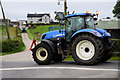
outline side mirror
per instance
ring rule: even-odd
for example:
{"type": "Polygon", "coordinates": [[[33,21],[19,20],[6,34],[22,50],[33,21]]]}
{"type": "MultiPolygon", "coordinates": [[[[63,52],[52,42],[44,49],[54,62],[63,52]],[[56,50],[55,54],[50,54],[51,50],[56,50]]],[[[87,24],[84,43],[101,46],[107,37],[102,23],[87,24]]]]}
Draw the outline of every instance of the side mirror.
{"type": "Polygon", "coordinates": [[[95,21],[99,20],[97,18],[93,18],[94,22],[95,21]]]}
{"type": "Polygon", "coordinates": [[[60,20],[64,20],[64,13],[62,12],[55,12],[56,16],[55,15],[55,19],[59,21],[60,20]]]}

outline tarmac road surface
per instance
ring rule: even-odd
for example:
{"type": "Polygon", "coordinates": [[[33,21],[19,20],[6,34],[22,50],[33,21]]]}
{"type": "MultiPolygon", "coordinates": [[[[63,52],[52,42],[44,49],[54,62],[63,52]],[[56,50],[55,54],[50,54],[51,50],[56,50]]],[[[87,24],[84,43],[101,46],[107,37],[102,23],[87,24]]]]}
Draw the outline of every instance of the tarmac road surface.
{"type": "Polygon", "coordinates": [[[23,33],[22,36],[24,42],[26,46],[26,50],[25,51],[9,55],[1,56],[0,55],[0,59],[2,59],[2,65],[0,69],[1,73],[0,74],[2,77],[3,78],[118,78],[118,73],[119,71],[118,66],[119,62],[117,61],[108,61],[105,63],[100,64],[93,66],[80,65],[76,65],[74,61],[68,62],[64,62],[66,61],[59,63],[52,63],[49,65],[38,65],[34,62],[32,58],[31,52],[32,51],[28,50],[32,42],[28,37],[26,33],[23,33]]]}

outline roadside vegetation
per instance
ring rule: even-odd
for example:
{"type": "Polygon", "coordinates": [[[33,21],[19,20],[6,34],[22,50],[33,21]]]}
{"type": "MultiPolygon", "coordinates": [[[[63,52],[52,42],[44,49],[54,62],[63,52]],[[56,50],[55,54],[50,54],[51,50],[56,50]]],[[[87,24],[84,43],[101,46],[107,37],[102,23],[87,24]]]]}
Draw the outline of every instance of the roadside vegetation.
{"type": "Polygon", "coordinates": [[[2,41],[2,55],[14,53],[22,51],[26,48],[25,47],[23,43],[21,38],[15,38],[13,39],[9,39],[2,41]]]}
{"type": "Polygon", "coordinates": [[[1,47],[0,51],[0,55],[5,55],[14,53],[22,51],[25,49],[25,46],[23,42],[22,41],[21,34],[21,30],[17,27],[18,28],[14,27],[8,27],[8,30],[10,35],[10,39],[7,39],[7,36],[5,26],[0,26],[0,31],[2,39],[0,41],[0,49],[1,47]]]}
{"type": "MultiPolygon", "coordinates": [[[[116,61],[120,61],[120,57],[115,55],[116,56],[112,56],[109,60],[116,61]]],[[[68,56],[64,61],[73,61],[75,60],[71,57],[73,56],[68,56]]]]}

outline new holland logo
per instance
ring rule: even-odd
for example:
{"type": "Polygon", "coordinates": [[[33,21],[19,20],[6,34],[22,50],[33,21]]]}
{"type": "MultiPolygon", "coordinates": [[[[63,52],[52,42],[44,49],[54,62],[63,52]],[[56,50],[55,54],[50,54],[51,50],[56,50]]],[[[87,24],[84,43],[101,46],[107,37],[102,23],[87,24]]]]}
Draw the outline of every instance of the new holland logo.
{"type": "Polygon", "coordinates": [[[64,36],[66,34],[60,34],[53,36],[54,38],[60,36],[64,36]]]}

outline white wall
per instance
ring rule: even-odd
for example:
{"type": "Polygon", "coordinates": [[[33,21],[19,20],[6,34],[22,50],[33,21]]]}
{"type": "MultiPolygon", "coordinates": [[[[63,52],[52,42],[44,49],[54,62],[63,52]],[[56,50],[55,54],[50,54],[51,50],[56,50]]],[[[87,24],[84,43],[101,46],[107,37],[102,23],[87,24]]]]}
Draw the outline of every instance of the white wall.
{"type": "Polygon", "coordinates": [[[106,20],[98,21],[98,25],[97,28],[108,29],[120,29],[120,19],[118,20],[113,19],[111,20],[106,20]]]}
{"type": "Polygon", "coordinates": [[[46,15],[45,14],[42,18],[42,23],[50,23],[50,17],[46,15]]]}

